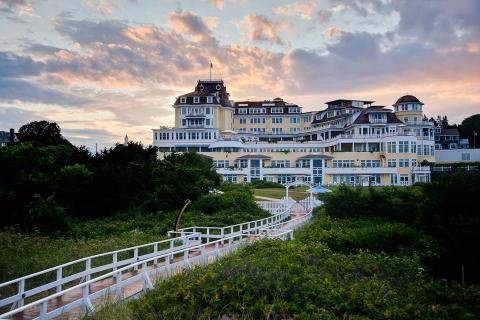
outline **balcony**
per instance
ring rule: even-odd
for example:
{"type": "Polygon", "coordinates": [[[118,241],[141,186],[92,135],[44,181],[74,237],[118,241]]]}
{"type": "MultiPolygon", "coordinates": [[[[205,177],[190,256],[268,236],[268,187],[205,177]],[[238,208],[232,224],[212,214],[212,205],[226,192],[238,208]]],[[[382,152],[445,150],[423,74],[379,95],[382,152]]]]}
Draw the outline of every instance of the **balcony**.
{"type": "Polygon", "coordinates": [[[203,113],[189,113],[184,115],[187,118],[204,118],[206,115],[203,113]]]}
{"type": "Polygon", "coordinates": [[[310,175],[312,171],[312,169],[308,168],[300,168],[294,167],[284,168],[276,167],[273,167],[269,168],[262,168],[263,175],[268,174],[292,174],[290,175],[297,174],[310,175]]]}
{"type": "Polygon", "coordinates": [[[417,167],[412,167],[412,173],[430,173],[430,167],[428,166],[415,166],[417,167]]]}
{"type": "Polygon", "coordinates": [[[324,174],[395,174],[397,171],[397,169],[393,167],[341,167],[337,168],[324,168],[323,171],[324,174]]]}

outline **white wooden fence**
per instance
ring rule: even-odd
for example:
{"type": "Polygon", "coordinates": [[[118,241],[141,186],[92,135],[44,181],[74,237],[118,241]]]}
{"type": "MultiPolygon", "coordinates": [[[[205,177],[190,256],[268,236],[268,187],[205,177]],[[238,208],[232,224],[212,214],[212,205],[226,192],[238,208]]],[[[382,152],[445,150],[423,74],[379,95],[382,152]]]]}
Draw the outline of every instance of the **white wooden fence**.
{"type": "Polygon", "coordinates": [[[176,272],[213,261],[245,244],[258,239],[267,238],[293,239],[293,230],[310,220],[314,206],[322,204],[309,201],[300,204],[308,211],[306,215],[289,220],[295,201],[288,201],[281,200],[268,206],[274,214],[266,218],[226,227],[193,227],[180,229],[178,232],[170,231],[168,236],[177,236],[170,239],[100,254],[80,259],[0,284],[0,289],[12,286],[17,287],[16,293],[0,300],[0,308],[11,304],[12,310],[0,315],[0,319],[6,319],[18,315],[27,310],[38,310],[38,319],[50,319],[80,307],[86,312],[93,312],[95,308],[92,301],[110,296],[116,299],[126,298],[132,295],[126,294],[125,287],[141,281],[140,291],[135,294],[153,287],[153,281],[170,276],[172,272],[176,272]],[[26,290],[26,282],[31,278],[54,274],[55,280],[26,290]],[[69,303],[58,307],[52,306],[54,300],[77,292],[77,296],[69,303]],[[98,290],[92,291],[92,285],[101,283],[107,280],[113,282],[98,290]],[[77,270],[72,275],[64,275],[64,270],[77,265],[77,270]],[[24,303],[28,297],[31,302],[24,303]],[[283,211],[276,213],[280,207],[283,211]]]}
{"type": "Polygon", "coordinates": [[[36,295],[49,294],[54,289],[56,293],[62,292],[64,287],[69,285],[71,286],[78,282],[89,281],[94,275],[109,271],[114,271],[120,268],[149,258],[183,249],[200,243],[200,234],[189,234],[178,237],[113,251],[99,254],[83,258],[44,270],[22,277],[0,284],[0,290],[7,291],[9,288],[16,289],[14,294],[7,297],[3,297],[0,301],[0,307],[11,305],[12,309],[23,306],[26,298],[34,299],[36,295]],[[44,280],[44,283],[38,284],[39,280],[44,280]],[[34,282],[31,287],[29,282],[34,282]]]}

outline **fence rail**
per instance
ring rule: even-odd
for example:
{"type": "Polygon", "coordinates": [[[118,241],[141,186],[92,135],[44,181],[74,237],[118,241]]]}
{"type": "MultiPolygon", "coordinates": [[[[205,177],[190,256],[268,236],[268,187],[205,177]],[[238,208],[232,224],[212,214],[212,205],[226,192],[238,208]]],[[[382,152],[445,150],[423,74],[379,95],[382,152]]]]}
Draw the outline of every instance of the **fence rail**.
{"type": "Polygon", "coordinates": [[[108,296],[118,300],[133,296],[153,287],[154,282],[191,267],[212,262],[245,244],[263,238],[293,239],[293,231],[311,219],[313,208],[321,204],[319,200],[305,199],[299,203],[308,214],[289,220],[293,206],[297,204],[292,200],[280,200],[265,206],[269,208],[273,215],[266,218],[225,227],[193,227],[181,229],[177,232],[171,231],[167,234],[174,238],[100,254],[73,261],[26,276],[0,284],[0,289],[14,285],[17,289],[14,294],[0,300],[0,307],[11,305],[12,310],[0,315],[1,319],[19,316],[25,312],[34,313],[34,318],[51,319],[76,309],[86,313],[95,311],[95,302],[108,296]],[[44,276],[50,273],[54,275],[53,281],[26,290],[26,281],[38,276],[44,276]],[[69,275],[64,274],[64,270],[75,265],[78,270],[69,275]],[[69,296],[64,305],[58,305],[58,301],[69,296]],[[33,299],[34,295],[36,299],[32,301],[26,301],[27,297],[33,299]],[[137,289],[131,290],[132,284],[137,289]]]}
{"type": "Polygon", "coordinates": [[[178,237],[113,251],[90,256],[47,269],[22,277],[0,284],[0,290],[8,292],[16,287],[15,294],[5,297],[0,300],[0,307],[4,307],[10,305],[12,309],[23,306],[27,298],[33,298],[38,295],[47,294],[54,288],[56,293],[61,292],[64,286],[76,281],[88,281],[93,275],[110,270],[114,271],[118,268],[161,254],[174,251],[194,245],[199,243],[199,235],[191,234],[186,234],[178,237]],[[42,278],[52,279],[52,275],[55,280],[38,285],[34,283],[42,278]],[[33,284],[29,285],[30,279],[33,284]]]}

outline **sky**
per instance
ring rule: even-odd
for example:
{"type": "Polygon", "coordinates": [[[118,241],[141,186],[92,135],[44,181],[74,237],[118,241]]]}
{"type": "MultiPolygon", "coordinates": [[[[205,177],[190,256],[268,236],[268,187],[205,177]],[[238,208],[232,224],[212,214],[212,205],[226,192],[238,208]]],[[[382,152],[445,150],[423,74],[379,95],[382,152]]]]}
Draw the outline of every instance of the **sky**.
{"type": "Polygon", "coordinates": [[[480,0],[331,0],[313,1],[223,0],[0,0],[0,130],[17,129],[28,121],[45,120],[57,122],[68,139],[75,144],[101,148],[122,141],[126,133],[133,140],[151,145],[153,128],[173,125],[174,117],[172,105],[176,96],[192,91],[198,79],[209,77],[210,60],[213,64],[212,77],[223,79],[233,100],[282,98],[287,101],[299,104],[306,111],[324,109],[324,102],[336,99],[375,100],[375,104],[390,106],[402,95],[413,94],[423,102],[426,116],[447,115],[451,122],[458,123],[466,117],[480,112],[480,0]]]}

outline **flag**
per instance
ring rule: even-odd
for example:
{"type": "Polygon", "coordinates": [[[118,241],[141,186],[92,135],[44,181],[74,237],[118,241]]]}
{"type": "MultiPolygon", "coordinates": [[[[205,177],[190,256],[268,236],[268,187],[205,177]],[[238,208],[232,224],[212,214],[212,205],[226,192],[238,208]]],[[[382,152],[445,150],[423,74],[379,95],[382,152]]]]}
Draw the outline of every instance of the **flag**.
{"type": "Polygon", "coordinates": [[[211,61],[210,62],[210,69],[214,68],[213,67],[213,65],[211,61]]]}

